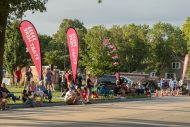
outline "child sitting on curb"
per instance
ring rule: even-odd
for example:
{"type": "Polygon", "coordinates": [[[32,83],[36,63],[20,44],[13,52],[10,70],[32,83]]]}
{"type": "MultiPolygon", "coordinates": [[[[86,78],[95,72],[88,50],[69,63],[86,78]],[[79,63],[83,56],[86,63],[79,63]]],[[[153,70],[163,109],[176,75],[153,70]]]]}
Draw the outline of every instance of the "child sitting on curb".
{"type": "Polygon", "coordinates": [[[36,97],[37,97],[34,93],[28,92],[25,90],[24,89],[22,95],[22,99],[24,103],[24,104],[28,105],[32,107],[35,107],[36,105],[36,97]]]}

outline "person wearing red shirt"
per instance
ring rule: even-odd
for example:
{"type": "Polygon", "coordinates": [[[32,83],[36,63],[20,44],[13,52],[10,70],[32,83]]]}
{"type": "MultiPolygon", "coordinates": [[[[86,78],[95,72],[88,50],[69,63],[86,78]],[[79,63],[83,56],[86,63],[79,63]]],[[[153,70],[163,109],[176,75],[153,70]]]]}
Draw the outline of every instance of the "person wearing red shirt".
{"type": "Polygon", "coordinates": [[[16,83],[16,87],[18,87],[19,89],[20,85],[20,81],[22,77],[22,75],[20,67],[17,67],[17,70],[15,72],[16,83]]]}

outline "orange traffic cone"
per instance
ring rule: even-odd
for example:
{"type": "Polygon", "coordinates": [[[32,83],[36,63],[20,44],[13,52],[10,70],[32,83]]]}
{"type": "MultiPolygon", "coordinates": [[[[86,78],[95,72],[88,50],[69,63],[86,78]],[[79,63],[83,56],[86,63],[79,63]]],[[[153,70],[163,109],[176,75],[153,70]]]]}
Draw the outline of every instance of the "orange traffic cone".
{"type": "Polygon", "coordinates": [[[158,97],[158,90],[156,88],[156,91],[155,96],[158,97]]]}
{"type": "Polygon", "coordinates": [[[171,96],[175,96],[174,91],[172,88],[171,95],[171,96]]]}
{"type": "Polygon", "coordinates": [[[177,96],[180,96],[180,91],[181,90],[177,89],[177,96]]]}
{"type": "Polygon", "coordinates": [[[168,96],[168,90],[166,88],[166,92],[165,96],[168,96]]]}
{"type": "Polygon", "coordinates": [[[164,96],[164,90],[162,88],[161,92],[161,96],[164,96]]]}

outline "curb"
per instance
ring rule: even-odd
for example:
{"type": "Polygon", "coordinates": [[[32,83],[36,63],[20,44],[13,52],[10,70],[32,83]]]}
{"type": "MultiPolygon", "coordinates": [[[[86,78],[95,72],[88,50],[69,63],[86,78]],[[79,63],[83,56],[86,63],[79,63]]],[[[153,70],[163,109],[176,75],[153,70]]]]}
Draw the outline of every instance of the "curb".
{"type": "MultiPolygon", "coordinates": [[[[143,101],[152,100],[155,98],[133,98],[129,99],[125,98],[115,98],[117,99],[103,100],[93,100],[91,101],[93,105],[94,104],[107,103],[124,102],[128,102],[137,101],[143,101]]],[[[65,104],[65,106],[68,105],[63,102],[62,103],[60,102],[58,103],[43,103],[40,107],[44,107],[59,106],[64,106],[65,104]]],[[[9,107],[9,109],[13,109],[26,108],[33,108],[27,105],[21,104],[15,104],[13,105],[8,105],[9,107]]],[[[37,108],[38,108],[38,107],[34,107],[37,108]]]]}
{"type": "Polygon", "coordinates": [[[100,103],[104,103],[117,102],[124,102],[137,101],[149,100],[152,98],[115,98],[117,99],[103,100],[93,100],[92,102],[93,104],[100,103]]]}

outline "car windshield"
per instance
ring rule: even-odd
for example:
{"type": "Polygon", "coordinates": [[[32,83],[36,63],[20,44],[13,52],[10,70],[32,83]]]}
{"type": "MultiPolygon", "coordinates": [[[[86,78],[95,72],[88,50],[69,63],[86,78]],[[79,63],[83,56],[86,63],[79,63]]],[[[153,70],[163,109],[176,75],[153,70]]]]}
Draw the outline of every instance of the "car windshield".
{"type": "Polygon", "coordinates": [[[99,82],[105,82],[116,83],[116,77],[115,76],[111,76],[105,75],[101,77],[99,77],[99,82]]]}

